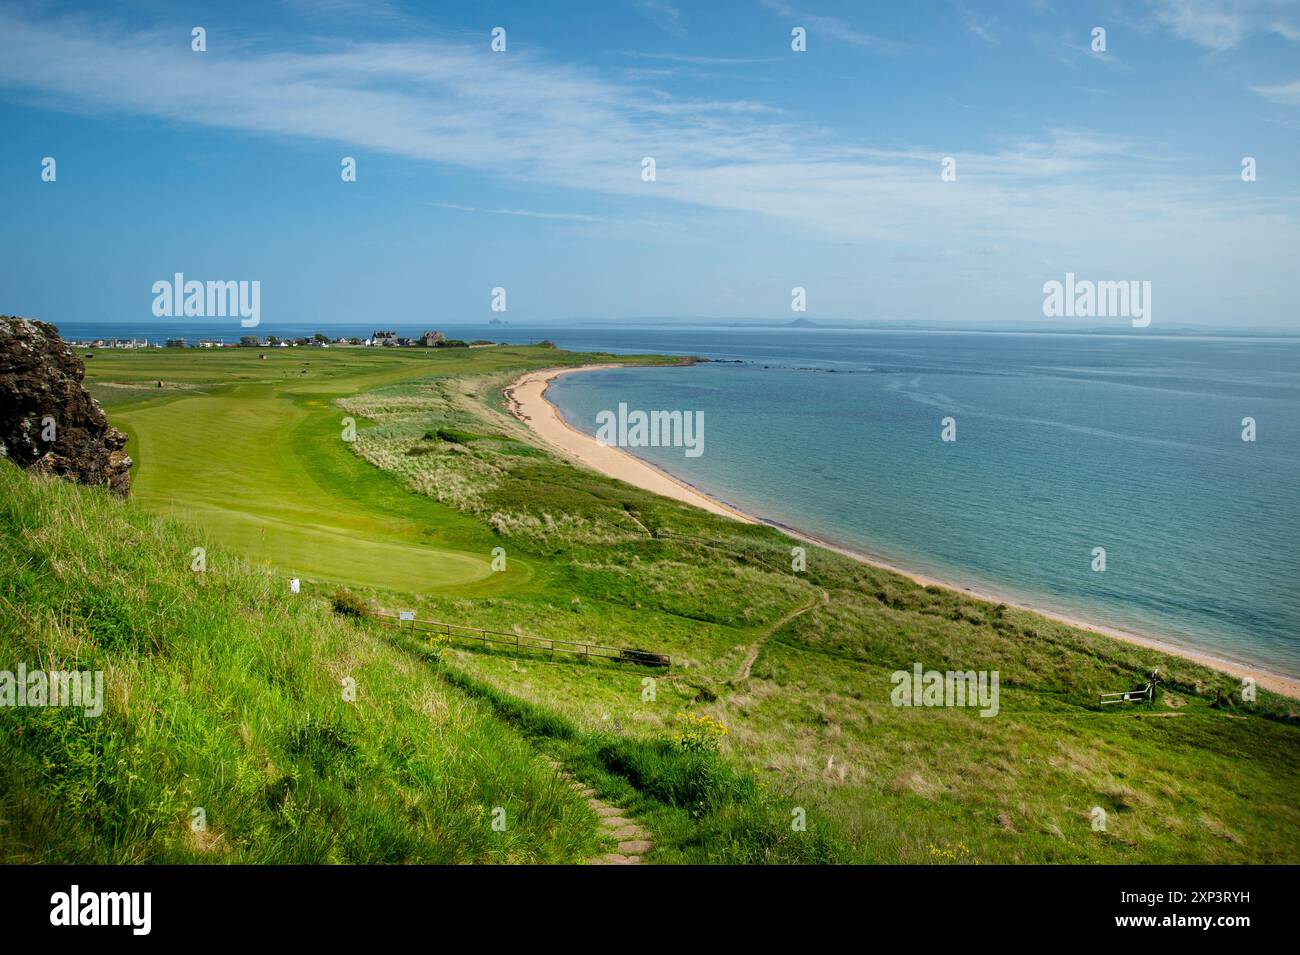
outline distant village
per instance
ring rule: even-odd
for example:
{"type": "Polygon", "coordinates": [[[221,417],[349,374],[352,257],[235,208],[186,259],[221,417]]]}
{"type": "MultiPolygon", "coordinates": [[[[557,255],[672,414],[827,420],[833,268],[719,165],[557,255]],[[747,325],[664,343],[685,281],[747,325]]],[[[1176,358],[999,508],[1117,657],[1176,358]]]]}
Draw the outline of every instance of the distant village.
{"type": "Polygon", "coordinates": [[[328,348],[332,346],[371,347],[418,347],[427,348],[478,347],[496,344],[487,340],[466,341],[446,338],[440,330],[426,331],[417,338],[401,337],[391,330],[375,330],[369,338],[349,337],[331,338],[318,331],[312,337],[280,338],[270,335],[263,337],[246,335],[235,338],[200,338],[191,343],[188,339],[180,337],[161,339],[117,338],[67,339],[68,344],[80,348],[146,349],[181,348],[231,348],[244,347],[275,348],[305,347],[328,348]]]}

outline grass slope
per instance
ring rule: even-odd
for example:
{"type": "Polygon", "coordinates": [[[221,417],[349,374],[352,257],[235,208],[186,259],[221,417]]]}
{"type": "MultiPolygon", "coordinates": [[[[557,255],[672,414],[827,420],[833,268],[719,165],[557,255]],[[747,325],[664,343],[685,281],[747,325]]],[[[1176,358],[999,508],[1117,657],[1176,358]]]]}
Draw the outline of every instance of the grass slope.
{"type": "Polygon", "coordinates": [[[737,524],[499,442],[442,443],[414,456],[440,428],[511,435],[527,443],[488,402],[466,403],[447,381],[393,384],[341,404],[378,422],[352,450],[399,475],[409,487],[483,520],[510,554],[549,567],[545,585],[476,600],[429,594],[419,605],[431,617],[564,639],[582,639],[668,651],[679,664],[647,700],[641,673],[465,650],[455,653],[455,665],[497,691],[544,707],[578,726],[644,740],[670,737],[683,712],[708,713],[731,728],[722,746],[731,763],[754,772],[791,814],[800,808],[852,860],[888,862],[1300,862],[1300,730],[1294,702],[1262,692],[1256,706],[1239,702],[1237,680],[1183,660],[905,578],[812,548],[805,573],[791,572],[790,540],[771,528],[737,524]],[[928,669],[999,670],[1002,712],[991,719],[966,709],[894,707],[889,674],[917,663],[928,669]],[[1168,680],[1154,707],[1099,710],[1097,693],[1137,685],[1157,665],[1168,680]],[[1089,813],[1098,805],[1108,813],[1106,832],[1093,832],[1089,813]]]}
{"type": "Polygon", "coordinates": [[[727,765],[713,748],[687,749],[669,739],[639,740],[582,729],[448,667],[416,638],[373,622],[337,614],[325,596],[290,595],[284,581],[217,549],[201,573],[192,570],[188,548],[196,529],[181,522],[151,516],[102,492],[25,474],[0,459],[0,659],[9,670],[103,670],[107,705],[99,718],[68,708],[14,708],[0,718],[0,862],[487,863],[577,862],[614,849],[585,800],[549,764],[553,758],[654,828],[658,862],[827,862],[841,857],[821,833],[793,839],[776,804],[747,775],[727,765]],[[355,695],[348,700],[344,681],[354,681],[355,695]]]}
{"type": "Polygon", "coordinates": [[[193,529],[144,514],[96,490],[31,477],[0,460],[0,668],[104,670],[106,709],[97,719],[63,708],[15,708],[0,714],[0,862],[570,862],[587,857],[601,846],[594,818],[582,799],[486,706],[439,677],[431,666],[391,645],[387,637],[332,613],[326,600],[289,593],[282,578],[259,572],[219,550],[209,552],[204,574],[189,570],[193,529]],[[505,808],[506,831],[491,828],[495,807],[505,808]],[[356,702],[344,701],[343,679],[356,680],[356,702]],[[191,828],[196,806],[206,814],[206,831],[191,828]]]}

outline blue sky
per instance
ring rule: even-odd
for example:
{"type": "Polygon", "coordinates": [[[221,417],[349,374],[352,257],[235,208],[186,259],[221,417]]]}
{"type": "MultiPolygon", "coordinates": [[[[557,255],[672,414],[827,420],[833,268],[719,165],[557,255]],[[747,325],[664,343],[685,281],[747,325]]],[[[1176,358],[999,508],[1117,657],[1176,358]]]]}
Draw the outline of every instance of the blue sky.
{"type": "Polygon", "coordinates": [[[260,280],[264,323],[486,322],[492,287],[506,287],[512,324],[645,316],[789,319],[791,287],[807,288],[808,318],[896,323],[949,321],[1051,325],[1042,315],[1043,282],[1065,277],[1153,282],[1151,328],[1300,326],[1300,3],[1285,0],[851,3],[832,0],[609,0],[586,3],[356,3],[345,0],[208,4],[140,1],[120,4],[0,3],[0,310],[57,321],[149,320],[153,281],[172,277],[260,280]],[[358,181],[340,180],[342,157],[356,157],[358,181]],[[192,27],[207,30],[207,53],[191,51],[192,27]],[[807,30],[807,52],[791,51],[793,27],[807,30]],[[1244,156],[1257,160],[1258,181],[1241,181],[1244,156]],[[506,52],[490,50],[490,31],[506,28],[506,52]],[[41,160],[56,158],[57,181],[41,181],[41,160]],[[1096,26],[1106,29],[1106,53],[1089,48],[1096,26]],[[644,156],[655,157],[657,181],[641,180],[644,156]],[[956,159],[956,181],[941,180],[941,162],[956,159]]]}

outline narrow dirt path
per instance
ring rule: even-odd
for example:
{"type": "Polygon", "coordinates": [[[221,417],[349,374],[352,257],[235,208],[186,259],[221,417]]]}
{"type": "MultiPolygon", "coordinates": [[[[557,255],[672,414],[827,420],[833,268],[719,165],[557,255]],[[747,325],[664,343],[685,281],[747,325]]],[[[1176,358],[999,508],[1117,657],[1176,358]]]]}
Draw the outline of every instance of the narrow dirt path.
{"type": "Polygon", "coordinates": [[[628,816],[626,810],[607,803],[597,797],[594,789],[585,786],[571,776],[558,761],[549,761],[551,766],[581,795],[599,818],[603,834],[614,838],[618,842],[617,851],[588,859],[586,864],[597,865],[622,865],[641,864],[643,855],[654,846],[648,831],[628,816]]]}
{"type": "Polygon", "coordinates": [[[756,640],[749,650],[736,676],[732,678],[732,684],[737,683],[749,678],[754,664],[762,646],[770,637],[793,619],[814,608],[819,602],[824,606],[829,604],[829,595],[826,590],[819,588],[820,597],[789,613],[780,619],[756,640]]]}
{"type": "MultiPolygon", "coordinates": [[[[597,797],[595,790],[576,780],[560,762],[546,757],[547,764],[584,799],[598,818],[603,835],[613,838],[617,844],[616,852],[609,852],[585,860],[586,864],[599,865],[618,865],[641,864],[643,856],[654,847],[650,832],[631,818],[627,810],[605,802],[597,797]]],[[[401,648],[401,644],[394,640],[394,646],[401,648]]]]}

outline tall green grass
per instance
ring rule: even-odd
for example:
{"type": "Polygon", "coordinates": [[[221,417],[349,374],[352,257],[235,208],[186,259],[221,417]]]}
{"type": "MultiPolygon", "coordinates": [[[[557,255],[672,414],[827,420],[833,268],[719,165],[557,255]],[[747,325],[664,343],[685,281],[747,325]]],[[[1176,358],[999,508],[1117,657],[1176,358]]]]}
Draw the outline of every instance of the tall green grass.
{"type": "Polygon", "coordinates": [[[196,533],[183,525],[155,519],[96,490],[26,475],[0,460],[0,668],[103,670],[106,710],[97,718],[59,707],[0,710],[0,860],[7,862],[573,862],[601,848],[595,819],[578,795],[490,707],[447,683],[368,625],[335,613],[325,596],[291,595],[285,579],[255,571],[221,550],[207,553],[205,573],[190,570],[196,533]],[[505,809],[505,831],[491,826],[497,808],[505,809]],[[355,702],[346,700],[344,680],[355,680],[355,702]]]}
{"type": "Polygon", "coordinates": [[[714,748],[690,749],[671,738],[657,737],[648,739],[579,729],[550,711],[501,692],[453,667],[441,668],[448,681],[490,704],[502,717],[561,757],[577,776],[637,816],[652,830],[656,844],[652,861],[664,863],[713,864],[819,864],[851,861],[852,849],[836,840],[826,828],[797,828],[789,807],[762,787],[752,775],[738,770],[714,748]]]}

